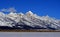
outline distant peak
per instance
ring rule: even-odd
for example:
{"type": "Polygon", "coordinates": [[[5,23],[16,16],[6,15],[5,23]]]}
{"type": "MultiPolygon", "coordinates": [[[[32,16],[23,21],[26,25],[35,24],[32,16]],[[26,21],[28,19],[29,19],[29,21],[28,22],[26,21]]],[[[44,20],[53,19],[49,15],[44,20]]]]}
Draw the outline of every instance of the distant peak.
{"type": "Polygon", "coordinates": [[[21,12],[18,14],[21,16],[25,15],[21,12]]]}
{"type": "Polygon", "coordinates": [[[31,12],[33,11],[29,11],[27,12],[31,12]]]}
{"type": "Polygon", "coordinates": [[[47,15],[44,17],[49,18],[49,16],[47,15]]]}
{"type": "Polygon", "coordinates": [[[6,15],[2,12],[0,12],[0,16],[4,16],[6,15]]]}
{"type": "Polygon", "coordinates": [[[11,12],[7,15],[12,16],[17,16],[17,13],[11,12]]]}
{"type": "Polygon", "coordinates": [[[33,15],[32,11],[28,11],[26,14],[26,15],[31,16],[33,15]]]}
{"type": "Polygon", "coordinates": [[[14,12],[10,12],[9,14],[16,14],[14,12]]]}
{"type": "Polygon", "coordinates": [[[28,11],[27,14],[33,14],[32,11],[28,11]]]}

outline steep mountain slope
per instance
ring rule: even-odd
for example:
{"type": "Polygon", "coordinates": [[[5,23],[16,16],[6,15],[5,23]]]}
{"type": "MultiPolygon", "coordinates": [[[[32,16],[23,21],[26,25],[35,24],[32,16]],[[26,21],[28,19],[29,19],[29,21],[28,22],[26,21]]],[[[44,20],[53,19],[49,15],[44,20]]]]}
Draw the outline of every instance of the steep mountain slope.
{"type": "Polygon", "coordinates": [[[34,14],[30,11],[25,14],[21,13],[10,12],[9,14],[5,14],[2,12],[0,12],[0,28],[5,27],[3,28],[7,27],[20,29],[51,29],[55,30],[56,29],[60,29],[60,20],[57,20],[48,16],[49,15],[45,16],[39,16],[35,14],[34,14]]]}

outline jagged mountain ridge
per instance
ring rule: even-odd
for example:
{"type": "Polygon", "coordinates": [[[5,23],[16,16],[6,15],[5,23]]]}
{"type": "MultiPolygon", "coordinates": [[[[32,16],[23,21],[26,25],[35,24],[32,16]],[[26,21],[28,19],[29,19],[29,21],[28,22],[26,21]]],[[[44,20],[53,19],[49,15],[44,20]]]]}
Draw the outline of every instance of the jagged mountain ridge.
{"type": "Polygon", "coordinates": [[[57,20],[48,16],[49,15],[45,16],[39,16],[35,14],[34,14],[30,11],[29,10],[26,14],[20,13],[10,12],[9,14],[5,14],[2,12],[0,12],[0,28],[5,27],[15,28],[20,29],[60,29],[60,20],[57,20]]]}

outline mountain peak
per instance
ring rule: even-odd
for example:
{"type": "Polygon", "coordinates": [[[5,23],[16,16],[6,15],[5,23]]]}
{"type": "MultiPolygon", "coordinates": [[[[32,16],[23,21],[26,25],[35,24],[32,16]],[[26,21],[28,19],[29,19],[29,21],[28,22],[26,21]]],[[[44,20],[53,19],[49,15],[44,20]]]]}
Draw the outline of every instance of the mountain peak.
{"type": "Polygon", "coordinates": [[[20,16],[24,15],[21,11],[19,14],[20,15],[22,15],[20,16]]]}
{"type": "Polygon", "coordinates": [[[33,15],[32,11],[29,11],[25,14],[28,16],[32,16],[33,15]]]}
{"type": "Polygon", "coordinates": [[[11,12],[7,15],[13,16],[17,16],[17,13],[11,12]]]}
{"type": "Polygon", "coordinates": [[[0,16],[4,16],[6,15],[2,12],[0,12],[0,16]]]}

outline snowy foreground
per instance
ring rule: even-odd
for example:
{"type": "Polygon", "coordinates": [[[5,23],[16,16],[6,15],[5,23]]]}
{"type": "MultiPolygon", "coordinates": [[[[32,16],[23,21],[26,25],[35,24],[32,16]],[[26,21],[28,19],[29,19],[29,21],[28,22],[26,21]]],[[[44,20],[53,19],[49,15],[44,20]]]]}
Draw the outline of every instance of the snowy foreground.
{"type": "Polygon", "coordinates": [[[60,32],[0,32],[0,37],[60,37],[60,32]]]}
{"type": "Polygon", "coordinates": [[[34,15],[31,11],[27,11],[29,12],[26,12],[26,14],[21,13],[11,12],[9,14],[5,14],[2,12],[0,12],[0,29],[25,29],[29,30],[34,29],[41,29],[54,30],[60,30],[60,20],[58,20],[54,18],[49,17],[48,15],[46,16],[39,16],[35,14],[34,15]]]}

